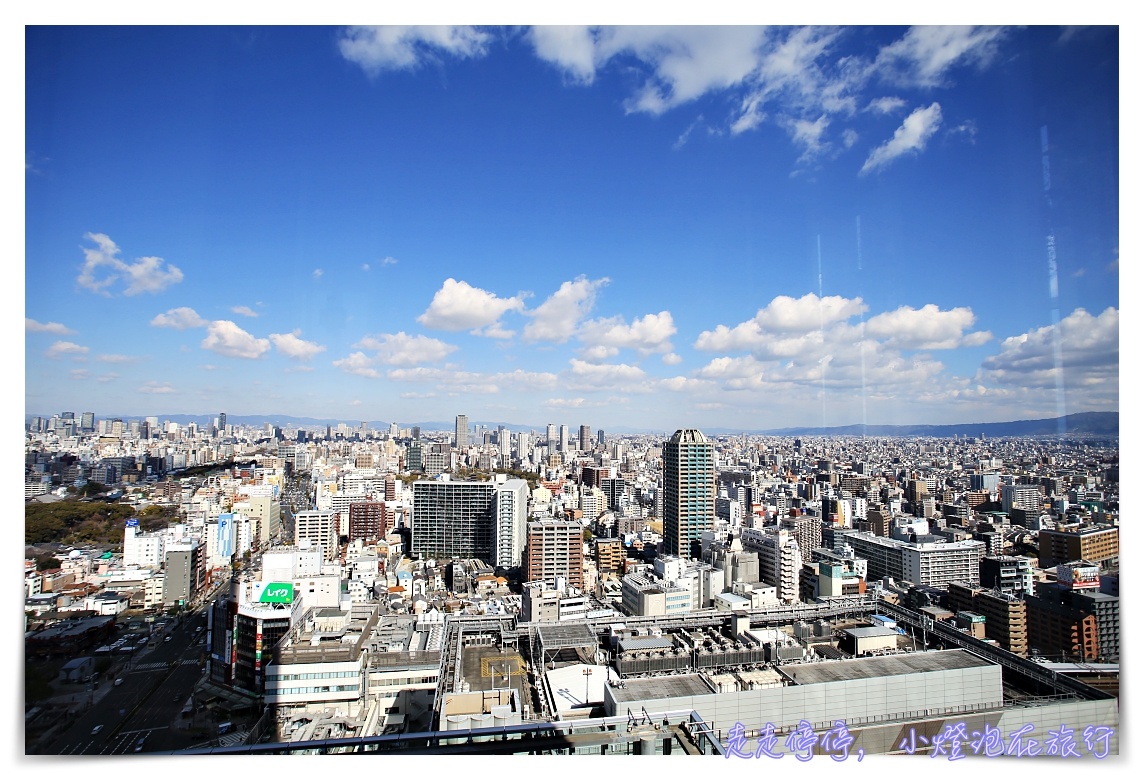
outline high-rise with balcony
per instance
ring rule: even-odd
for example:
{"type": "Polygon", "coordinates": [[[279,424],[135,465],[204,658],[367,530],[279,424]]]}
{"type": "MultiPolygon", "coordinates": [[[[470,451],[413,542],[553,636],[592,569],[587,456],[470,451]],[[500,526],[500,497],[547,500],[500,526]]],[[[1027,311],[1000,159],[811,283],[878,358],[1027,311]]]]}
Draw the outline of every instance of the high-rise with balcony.
{"type": "Polygon", "coordinates": [[[692,555],[692,541],[697,546],[702,533],[713,529],[715,517],[716,475],[714,446],[700,431],[693,429],[679,429],[664,445],[663,518],[664,554],[684,557],[692,555]]]}

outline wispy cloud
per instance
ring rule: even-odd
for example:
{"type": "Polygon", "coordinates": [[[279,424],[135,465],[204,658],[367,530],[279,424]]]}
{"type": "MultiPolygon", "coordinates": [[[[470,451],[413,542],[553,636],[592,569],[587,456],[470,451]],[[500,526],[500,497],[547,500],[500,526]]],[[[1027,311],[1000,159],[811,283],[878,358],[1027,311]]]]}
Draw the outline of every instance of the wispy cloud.
{"type": "MultiPolygon", "coordinates": [[[[861,114],[880,116],[901,112],[907,104],[901,96],[885,94],[884,85],[905,89],[934,89],[948,85],[957,67],[984,68],[995,62],[1008,33],[1001,27],[915,27],[871,55],[839,54],[839,46],[850,33],[845,27],[761,27],[741,26],[645,27],[639,26],[605,27],[533,27],[526,35],[537,57],[561,70],[570,84],[591,85],[602,70],[612,65],[639,74],[632,92],[623,104],[626,112],[661,115],[706,96],[717,95],[733,106],[722,128],[737,136],[770,121],[786,130],[800,152],[799,164],[807,164],[851,147],[857,135],[851,124],[861,114]],[[870,94],[881,83],[881,94],[870,94]]],[[[695,119],[678,137],[672,148],[681,149],[699,122],[695,119]]]]}
{"type": "Polygon", "coordinates": [[[76,333],[62,324],[55,322],[41,323],[33,319],[25,317],[25,326],[26,332],[45,333],[49,333],[57,335],[68,335],[76,333]]]}
{"type": "Polygon", "coordinates": [[[438,61],[443,54],[463,58],[483,56],[491,39],[490,34],[469,26],[356,26],[344,30],[338,40],[338,47],[343,57],[361,67],[369,76],[376,76],[383,71],[413,69],[426,62],[438,61]]]}
{"type": "Polygon", "coordinates": [[[121,283],[125,285],[122,290],[123,295],[132,296],[145,292],[154,294],[182,281],[183,273],[179,268],[157,257],[141,257],[131,264],[120,259],[120,249],[107,235],[99,233],[88,233],[83,236],[97,246],[82,249],[85,261],[80,273],[76,280],[81,287],[110,297],[112,286],[121,283]]]}
{"type": "Polygon", "coordinates": [[[936,101],[928,107],[917,109],[908,116],[890,139],[872,151],[860,170],[860,176],[884,167],[904,155],[917,153],[925,149],[926,144],[940,126],[942,117],[940,105],[936,101]]]}
{"type": "Polygon", "coordinates": [[[140,360],[140,357],[110,353],[97,355],[95,359],[102,362],[119,364],[136,362],[140,360]]]}
{"type": "Polygon", "coordinates": [[[874,67],[881,78],[891,83],[913,87],[930,88],[941,86],[945,83],[951,70],[957,66],[965,65],[985,68],[996,58],[1007,33],[1004,28],[963,26],[918,26],[910,28],[902,38],[883,48],[877,56],[874,67]]]}
{"type": "Polygon", "coordinates": [[[242,305],[230,307],[233,313],[252,318],[256,318],[260,315],[249,307],[242,305]]]}
{"type": "Polygon", "coordinates": [[[314,279],[320,279],[323,275],[324,271],[320,268],[313,269],[312,275],[314,279]]]}
{"type": "Polygon", "coordinates": [[[168,382],[161,383],[151,379],[142,386],[138,388],[138,392],[146,394],[172,394],[177,392],[175,388],[171,386],[168,382]]]}

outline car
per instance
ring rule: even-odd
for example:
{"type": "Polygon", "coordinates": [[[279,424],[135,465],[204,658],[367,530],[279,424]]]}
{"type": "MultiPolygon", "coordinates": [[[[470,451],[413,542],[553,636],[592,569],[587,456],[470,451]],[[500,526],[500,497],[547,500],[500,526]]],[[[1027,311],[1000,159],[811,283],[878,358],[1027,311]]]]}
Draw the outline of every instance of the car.
{"type": "Polygon", "coordinates": [[[170,642],[172,638],[171,636],[165,636],[164,638],[164,642],[170,642]]]}
{"type": "Polygon", "coordinates": [[[141,752],[145,744],[146,736],[139,738],[134,747],[134,752],[141,752]]]}
{"type": "Polygon", "coordinates": [[[100,733],[104,727],[102,724],[95,725],[91,731],[91,735],[96,735],[100,733]]]}
{"type": "Polygon", "coordinates": [[[124,683],[124,679],[122,678],[116,678],[114,682],[114,686],[119,686],[124,683]]]}

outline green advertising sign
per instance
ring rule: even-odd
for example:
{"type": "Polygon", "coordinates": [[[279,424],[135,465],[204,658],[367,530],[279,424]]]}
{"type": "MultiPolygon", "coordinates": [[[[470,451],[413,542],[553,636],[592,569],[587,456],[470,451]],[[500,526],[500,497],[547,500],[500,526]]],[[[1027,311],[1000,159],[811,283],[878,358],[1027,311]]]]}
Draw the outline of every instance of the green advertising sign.
{"type": "Polygon", "coordinates": [[[262,593],[260,599],[260,603],[270,603],[291,604],[293,600],[293,583],[285,583],[273,582],[267,584],[262,593]]]}

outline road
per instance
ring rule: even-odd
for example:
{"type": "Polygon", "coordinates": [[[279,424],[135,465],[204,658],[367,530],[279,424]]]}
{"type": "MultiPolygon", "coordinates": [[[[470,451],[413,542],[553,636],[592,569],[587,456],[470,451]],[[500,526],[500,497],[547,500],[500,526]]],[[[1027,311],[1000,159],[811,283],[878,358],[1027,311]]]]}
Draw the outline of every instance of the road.
{"type": "MultiPolygon", "coordinates": [[[[205,656],[206,648],[200,645],[205,629],[195,639],[197,627],[205,624],[205,610],[201,608],[184,616],[181,622],[168,628],[169,642],[161,639],[157,646],[137,660],[132,667],[118,673],[123,683],[109,689],[42,753],[50,755],[132,754],[142,738],[141,752],[180,749],[203,739],[192,740],[187,730],[171,728],[186,723],[179,712],[191,697],[194,687],[202,673],[200,659],[205,656]],[[98,734],[90,733],[98,724],[103,727],[98,734]]],[[[108,680],[104,685],[113,686],[108,680]]]]}

